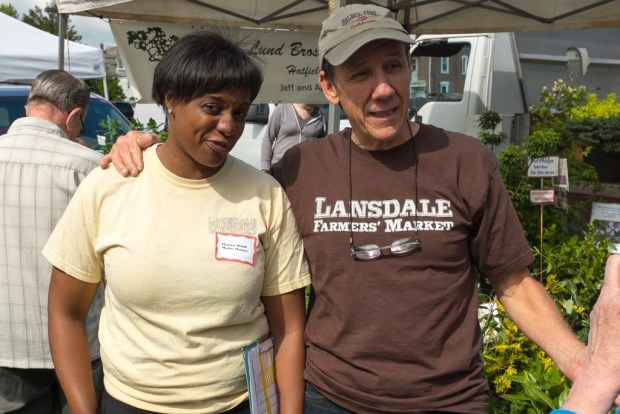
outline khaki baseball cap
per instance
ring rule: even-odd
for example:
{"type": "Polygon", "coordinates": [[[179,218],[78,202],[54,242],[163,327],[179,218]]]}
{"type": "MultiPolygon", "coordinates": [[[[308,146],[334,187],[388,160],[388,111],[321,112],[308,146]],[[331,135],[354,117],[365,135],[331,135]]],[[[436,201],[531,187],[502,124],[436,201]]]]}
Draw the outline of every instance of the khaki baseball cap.
{"type": "Polygon", "coordinates": [[[342,64],[361,47],[374,40],[387,39],[408,43],[414,43],[408,32],[393,18],[391,12],[385,8],[373,5],[353,4],[338,8],[323,22],[318,44],[320,63],[325,59],[331,64],[335,66],[342,64]]]}

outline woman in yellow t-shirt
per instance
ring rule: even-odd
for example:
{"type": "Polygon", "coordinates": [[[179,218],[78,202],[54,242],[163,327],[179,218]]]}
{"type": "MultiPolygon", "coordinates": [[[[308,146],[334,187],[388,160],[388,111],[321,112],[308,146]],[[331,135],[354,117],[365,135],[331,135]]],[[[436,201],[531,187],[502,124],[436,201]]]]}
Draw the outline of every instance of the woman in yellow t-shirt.
{"type": "Polygon", "coordinates": [[[42,253],[54,265],[49,298],[49,326],[51,350],[55,368],[73,413],[249,413],[242,348],[269,334],[275,339],[275,373],[281,414],[303,412],[304,322],[304,287],[310,281],[302,244],[288,200],[277,181],[229,155],[244,129],[245,116],[262,83],[262,72],[254,60],[241,48],[220,35],[210,32],[194,32],[176,41],[155,68],[152,97],[167,111],[169,130],[168,140],[145,151],[144,169],[137,177],[125,178],[112,169],[96,169],[81,184],[42,253]],[[101,402],[96,401],[90,373],[90,363],[84,320],[99,284],[104,282],[106,302],[102,312],[99,334],[105,389],[101,402]]]}

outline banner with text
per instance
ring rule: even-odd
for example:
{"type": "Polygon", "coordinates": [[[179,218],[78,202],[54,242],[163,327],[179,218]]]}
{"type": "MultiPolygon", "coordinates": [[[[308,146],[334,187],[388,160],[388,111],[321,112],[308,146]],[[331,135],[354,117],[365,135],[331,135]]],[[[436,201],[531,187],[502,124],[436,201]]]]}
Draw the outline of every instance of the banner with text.
{"type": "MultiPolygon", "coordinates": [[[[318,52],[318,32],[312,32],[260,29],[227,28],[222,30],[225,36],[241,42],[242,47],[258,56],[264,73],[264,81],[255,102],[262,103],[273,102],[326,103],[318,82],[319,65],[318,52]]],[[[142,104],[152,102],[151,91],[154,69],[164,53],[177,39],[190,32],[203,29],[193,25],[132,21],[122,21],[112,20],[110,24],[120,55],[125,67],[130,85],[140,96],[136,96],[142,104]]]]}

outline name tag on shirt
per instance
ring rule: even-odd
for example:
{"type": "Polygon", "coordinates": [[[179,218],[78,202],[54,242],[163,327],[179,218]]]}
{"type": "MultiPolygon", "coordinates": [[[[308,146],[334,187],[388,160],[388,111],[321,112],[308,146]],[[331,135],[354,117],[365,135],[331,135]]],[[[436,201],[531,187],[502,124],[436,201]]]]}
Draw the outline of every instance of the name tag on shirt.
{"type": "Polygon", "coordinates": [[[216,259],[219,260],[230,261],[244,263],[253,266],[255,265],[257,238],[255,237],[222,233],[216,233],[216,259]]]}

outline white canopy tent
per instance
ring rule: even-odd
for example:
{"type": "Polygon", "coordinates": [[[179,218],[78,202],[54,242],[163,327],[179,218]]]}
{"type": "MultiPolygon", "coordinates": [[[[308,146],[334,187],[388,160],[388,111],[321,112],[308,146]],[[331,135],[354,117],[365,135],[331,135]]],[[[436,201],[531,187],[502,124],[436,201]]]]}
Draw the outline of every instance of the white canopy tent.
{"type": "MultiPolygon", "coordinates": [[[[120,22],[130,20],[146,22],[181,23],[196,26],[252,27],[300,30],[319,32],[322,21],[328,17],[330,6],[337,7],[353,3],[372,3],[389,8],[409,32],[414,34],[504,32],[557,30],[614,27],[620,27],[620,0],[347,0],[128,0],[55,0],[60,14],[76,14],[110,19],[120,22]]],[[[330,106],[330,131],[334,130],[331,124],[338,120],[337,107],[330,106]]],[[[297,102],[304,101],[302,94],[297,102]]]]}
{"type": "MultiPolygon", "coordinates": [[[[530,31],[611,27],[620,27],[620,0],[395,0],[357,0],[351,1],[335,0],[339,3],[372,3],[382,5],[398,13],[398,18],[411,33],[460,33],[530,31]]],[[[60,13],[88,15],[113,19],[215,25],[284,28],[310,30],[319,30],[321,23],[328,15],[328,0],[245,0],[241,1],[219,0],[55,0],[60,13]]]]}
{"type": "MultiPolygon", "coordinates": [[[[58,59],[59,41],[57,36],[50,34],[13,18],[0,12],[0,27],[2,27],[2,42],[0,42],[0,82],[13,83],[29,83],[42,71],[58,68],[58,59]]],[[[105,77],[105,69],[103,53],[101,49],[70,41],[65,41],[64,64],[64,69],[76,77],[85,79],[100,78],[105,77]]]]}

